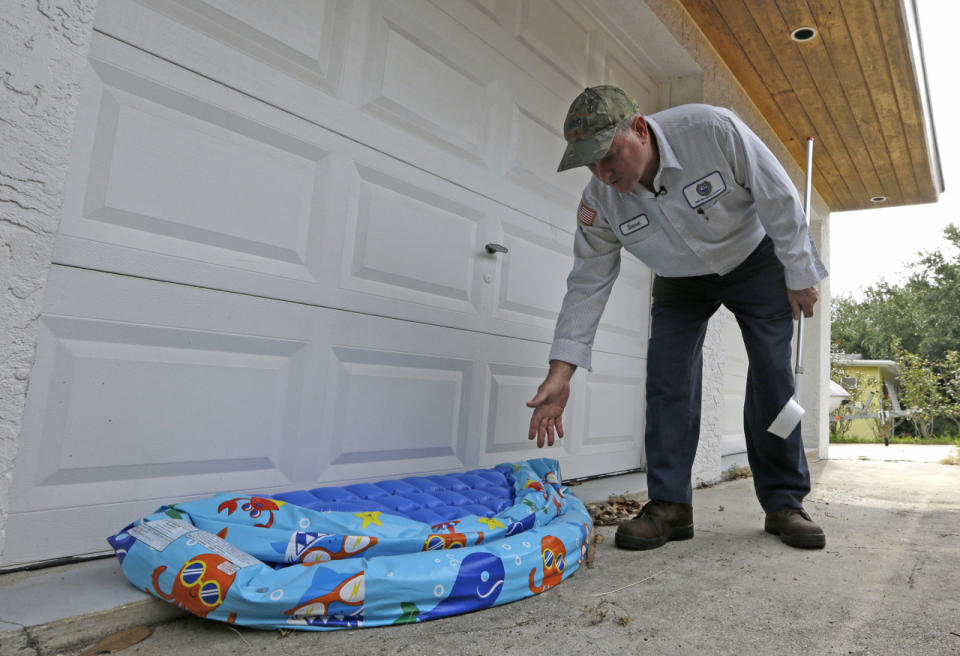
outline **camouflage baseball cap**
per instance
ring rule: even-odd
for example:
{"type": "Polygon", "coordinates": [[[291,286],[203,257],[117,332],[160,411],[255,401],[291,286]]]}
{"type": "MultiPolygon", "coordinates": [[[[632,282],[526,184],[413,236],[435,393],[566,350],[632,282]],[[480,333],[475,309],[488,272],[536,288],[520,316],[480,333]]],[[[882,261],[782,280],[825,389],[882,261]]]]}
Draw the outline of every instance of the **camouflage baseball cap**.
{"type": "Polygon", "coordinates": [[[617,126],[625,119],[639,113],[639,108],[635,100],[619,88],[609,85],[602,85],[587,88],[574,100],[569,109],[564,124],[564,136],[568,144],[557,170],[561,171],[590,164],[604,156],[609,149],[614,138],[617,126]]]}

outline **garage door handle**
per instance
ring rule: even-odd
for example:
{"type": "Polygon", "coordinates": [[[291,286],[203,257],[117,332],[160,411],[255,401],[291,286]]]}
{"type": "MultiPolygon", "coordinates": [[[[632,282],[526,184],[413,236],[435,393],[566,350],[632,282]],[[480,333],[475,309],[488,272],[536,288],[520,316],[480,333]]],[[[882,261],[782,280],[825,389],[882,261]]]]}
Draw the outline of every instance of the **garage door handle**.
{"type": "Polygon", "coordinates": [[[488,254],[494,254],[498,252],[504,254],[508,253],[508,248],[500,244],[494,243],[488,243],[484,246],[488,254]]]}

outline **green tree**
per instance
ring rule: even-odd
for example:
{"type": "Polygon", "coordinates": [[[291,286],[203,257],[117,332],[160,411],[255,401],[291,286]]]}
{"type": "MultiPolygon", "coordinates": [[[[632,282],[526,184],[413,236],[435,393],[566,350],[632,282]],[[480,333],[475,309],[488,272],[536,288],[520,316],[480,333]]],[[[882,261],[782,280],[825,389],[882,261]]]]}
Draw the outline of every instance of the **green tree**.
{"type": "Polygon", "coordinates": [[[830,442],[837,442],[844,441],[848,434],[851,426],[850,422],[843,417],[852,414],[851,405],[851,401],[853,394],[844,384],[845,380],[850,377],[844,367],[839,363],[831,358],[830,378],[850,393],[852,397],[847,399],[847,403],[843,403],[833,411],[829,424],[830,442]]]}
{"type": "Polygon", "coordinates": [[[933,437],[934,421],[942,412],[941,405],[944,399],[937,374],[929,361],[903,348],[898,339],[894,338],[892,345],[893,355],[899,366],[899,381],[901,404],[910,411],[909,419],[915,429],[915,436],[925,439],[933,437]]]}
{"type": "Polygon", "coordinates": [[[960,228],[951,224],[943,230],[949,247],[920,254],[918,260],[909,265],[910,275],[902,285],[894,285],[882,280],[866,289],[863,302],[847,297],[835,298],[831,308],[832,339],[841,351],[861,353],[867,359],[889,358],[894,338],[898,338],[904,350],[932,362],[940,362],[950,350],[960,350],[960,228]]]}
{"type": "Polygon", "coordinates": [[[953,350],[948,352],[940,364],[940,374],[941,388],[945,398],[941,405],[943,417],[953,422],[955,429],[954,434],[960,438],[960,351],[953,350]]]}
{"type": "Polygon", "coordinates": [[[879,406],[879,410],[876,417],[871,418],[870,428],[876,441],[882,441],[887,445],[893,433],[895,420],[888,414],[892,409],[892,403],[885,393],[880,397],[879,406]]]}
{"type": "MultiPolygon", "coordinates": [[[[917,436],[928,438],[935,432],[960,432],[960,343],[960,227],[949,225],[944,230],[946,245],[940,249],[918,254],[917,260],[909,265],[910,274],[905,282],[896,286],[884,280],[868,287],[861,302],[848,297],[835,298],[831,308],[831,335],[835,350],[851,353],[858,352],[868,359],[896,359],[900,364],[901,405],[914,413],[909,419],[917,436]]],[[[878,424],[878,433],[884,429],[878,424]]]]}

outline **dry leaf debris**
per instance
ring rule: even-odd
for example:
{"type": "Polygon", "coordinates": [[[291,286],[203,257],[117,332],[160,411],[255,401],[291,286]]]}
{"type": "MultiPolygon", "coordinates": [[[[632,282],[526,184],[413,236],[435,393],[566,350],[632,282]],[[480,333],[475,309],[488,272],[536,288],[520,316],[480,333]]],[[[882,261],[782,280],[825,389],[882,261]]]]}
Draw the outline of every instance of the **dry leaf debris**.
{"type": "Polygon", "coordinates": [[[118,652],[144,640],[153,633],[153,628],[146,626],[137,626],[107,636],[94,645],[81,652],[78,656],[93,656],[97,654],[112,653],[118,652]]]}
{"type": "Polygon", "coordinates": [[[608,526],[615,525],[638,514],[644,502],[624,496],[612,496],[605,502],[585,504],[596,526],[608,526]]]}

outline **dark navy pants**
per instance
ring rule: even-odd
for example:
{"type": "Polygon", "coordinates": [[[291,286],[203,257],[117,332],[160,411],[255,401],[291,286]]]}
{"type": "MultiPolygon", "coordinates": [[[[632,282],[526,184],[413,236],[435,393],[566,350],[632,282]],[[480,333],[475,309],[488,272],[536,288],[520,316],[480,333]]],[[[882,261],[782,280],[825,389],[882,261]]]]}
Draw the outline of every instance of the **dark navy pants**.
{"type": "Polygon", "coordinates": [[[749,464],[752,471],[756,493],[765,512],[785,507],[799,508],[811,485],[799,425],[786,441],[766,430],[793,393],[794,377],[791,364],[793,324],[782,265],[775,255],[772,241],[766,236],[756,250],[729,274],[673,278],[657,276],[654,280],[651,335],[648,353],[646,427],[645,441],[649,498],[690,504],[692,499],[691,471],[699,439],[701,407],[702,349],[708,320],[722,304],[734,314],[741,330],[749,361],[744,412],[744,427],[749,464]]]}

